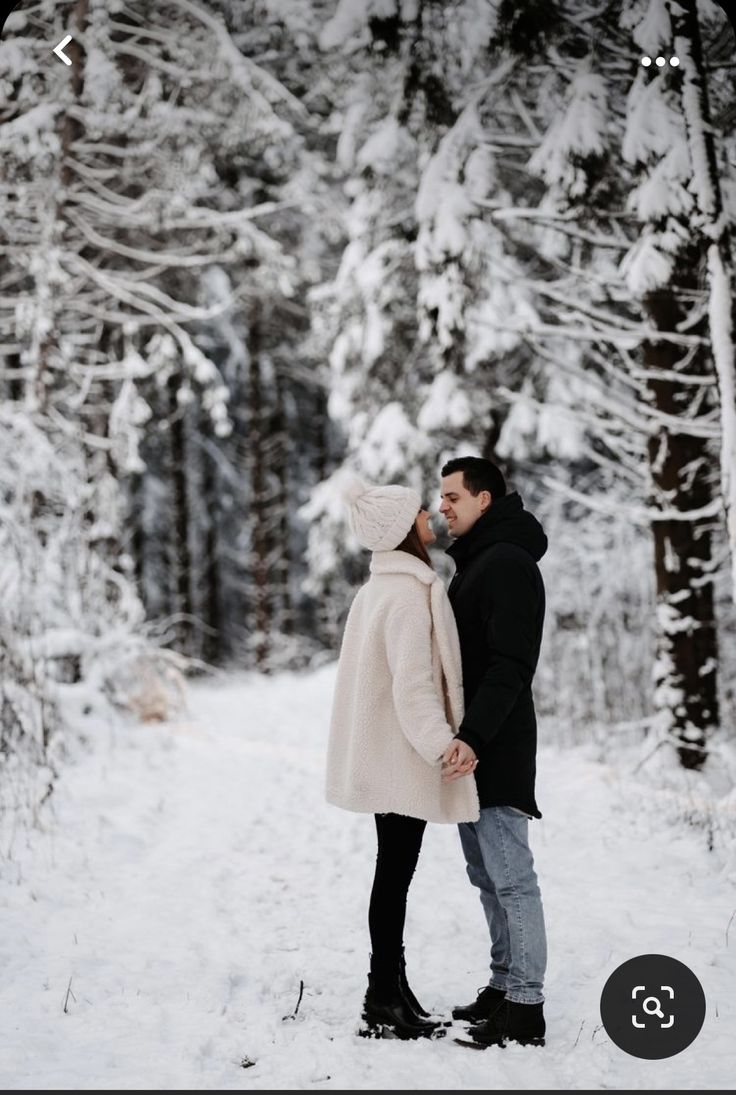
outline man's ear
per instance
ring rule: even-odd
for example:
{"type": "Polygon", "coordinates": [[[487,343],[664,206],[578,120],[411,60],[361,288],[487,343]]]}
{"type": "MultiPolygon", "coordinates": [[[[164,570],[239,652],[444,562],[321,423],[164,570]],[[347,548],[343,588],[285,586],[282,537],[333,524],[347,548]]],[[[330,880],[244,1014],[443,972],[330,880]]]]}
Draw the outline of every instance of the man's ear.
{"type": "Polygon", "coordinates": [[[490,491],[486,490],[480,493],[487,495],[488,499],[487,504],[483,508],[483,513],[491,506],[492,502],[492,496],[490,491]]]}

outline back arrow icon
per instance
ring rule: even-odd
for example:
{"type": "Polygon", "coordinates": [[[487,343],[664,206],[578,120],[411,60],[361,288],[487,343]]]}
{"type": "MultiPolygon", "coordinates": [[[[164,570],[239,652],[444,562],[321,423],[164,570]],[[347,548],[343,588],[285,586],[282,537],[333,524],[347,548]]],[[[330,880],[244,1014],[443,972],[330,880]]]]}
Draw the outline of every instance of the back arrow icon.
{"type": "Polygon", "coordinates": [[[53,49],[53,53],[59,57],[68,67],[72,64],[71,59],[63,52],[64,48],[72,41],[72,35],[68,35],[53,49]]]}

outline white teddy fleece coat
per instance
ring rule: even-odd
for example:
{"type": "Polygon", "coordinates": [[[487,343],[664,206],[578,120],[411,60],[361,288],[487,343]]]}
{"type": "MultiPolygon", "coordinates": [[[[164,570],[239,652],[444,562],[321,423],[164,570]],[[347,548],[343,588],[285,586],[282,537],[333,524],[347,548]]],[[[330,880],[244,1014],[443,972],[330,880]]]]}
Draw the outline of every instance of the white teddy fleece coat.
{"type": "Polygon", "coordinates": [[[391,550],[372,554],[370,580],[358,591],[348,615],[341,649],[333,704],[327,762],[327,799],[332,804],[356,812],[395,813],[434,822],[476,821],[479,817],[478,798],[473,774],[442,784],[441,758],[464,717],[460,651],[454,617],[444,586],[432,568],[407,552],[391,550]]]}

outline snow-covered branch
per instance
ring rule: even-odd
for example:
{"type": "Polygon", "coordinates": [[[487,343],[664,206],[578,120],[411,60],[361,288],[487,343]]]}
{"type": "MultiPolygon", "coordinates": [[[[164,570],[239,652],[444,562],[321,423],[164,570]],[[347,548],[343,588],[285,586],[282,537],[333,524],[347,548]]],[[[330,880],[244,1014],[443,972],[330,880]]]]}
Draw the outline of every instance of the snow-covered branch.
{"type": "Polygon", "coordinates": [[[715,145],[701,49],[698,16],[695,0],[683,0],[677,4],[667,0],[675,34],[674,47],[680,56],[683,82],[682,96],[690,157],[693,171],[693,185],[697,198],[701,229],[708,241],[707,264],[710,294],[708,314],[719,397],[721,424],[721,491],[725,512],[732,567],[732,598],[736,604],[736,326],[734,318],[734,275],[729,236],[731,231],[720,190],[715,145]]]}
{"type": "Polygon", "coordinates": [[[569,499],[578,503],[586,509],[610,516],[620,514],[624,509],[628,521],[649,528],[653,522],[689,522],[716,517],[721,511],[721,499],[715,499],[706,506],[688,511],[683,511],[666,507],[656,509],[649,507],[622,504],[620,500],[609,500],[602,497],[596,497],[578,491],[566,484],[547,476],[543,479],[544,487],[565,495],[569,499]]]}

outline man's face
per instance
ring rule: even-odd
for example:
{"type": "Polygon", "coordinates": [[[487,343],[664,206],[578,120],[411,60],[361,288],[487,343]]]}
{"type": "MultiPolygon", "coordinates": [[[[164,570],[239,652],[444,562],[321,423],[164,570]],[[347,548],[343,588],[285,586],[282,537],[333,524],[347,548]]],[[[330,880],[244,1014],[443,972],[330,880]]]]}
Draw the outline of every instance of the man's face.
{"type": "Polygon", "coordinates": [[[489,491],[481,491],[475,497],[464,485],[464,472],[458,471],[441,479],[441,503],[439,509],[448,522],[450,536],[458,537],[470,530],[482,513],[486,511],[491,503],[491,496],[489,491]]]}

